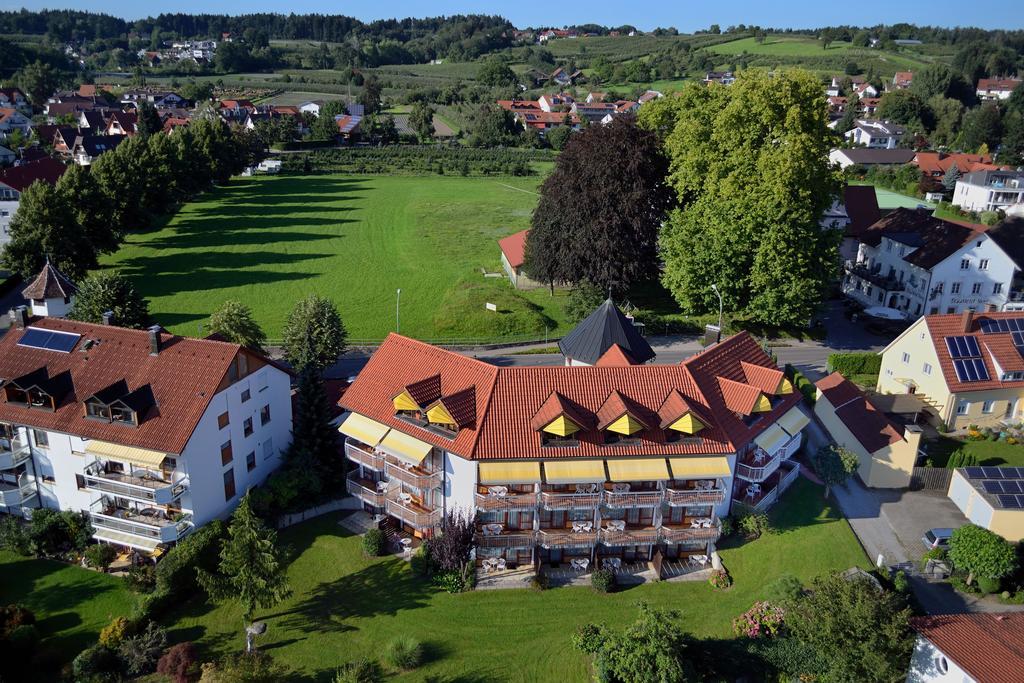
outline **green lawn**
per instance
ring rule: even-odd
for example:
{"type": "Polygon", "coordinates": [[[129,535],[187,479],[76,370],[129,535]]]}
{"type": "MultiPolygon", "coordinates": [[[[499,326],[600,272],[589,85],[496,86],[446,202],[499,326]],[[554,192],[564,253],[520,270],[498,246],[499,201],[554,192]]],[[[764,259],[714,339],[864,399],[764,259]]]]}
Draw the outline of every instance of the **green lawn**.
{"type": "Polygon", "coordinates": [[[211,312],[225,300],[235,298],[251,306],[270,339],[279,338],[285,318],[295,301],[313,291],[335,300],[352,338],[379,339],[394,329],[396,289],[401,288],[401,332],[424,339],[507,338],[544,338],[545,329],[565,331],[564,293],[552,298],[544,289],[519,294],[504,278],[484,278],[480,270],[501,271],[497,239],[529,226],[540,178],[494,177],[490,178],[329,175],[240,178],[187,205],[162,228],[129,236],[123,248],[103,261],[131,278],[149,302],[154,319],[175,332],[196,335],[211,312]],[[486,302],[497,304],[498,312],[485,310],[486,302]]]}
{"type": "MultiPolygon", "coordinates": [[[[19,603],[33,611],[37,619],[37,627],[42,638],[40,658],[57,668],[72,659],[77,653],[97,640],[100,630],[117,616],[128,616],[135,603],[135,597],[118,578],[58,562],[22,557],[7,551],[0,551],[0,569],[4,577],[0,584],[0,604],[19,603]]],[[[39,680],[48,680],[47,676],[41,675],[39,680]]]]}
{"type": "Polygon", "coordinates": [[[976,457],[979,465],[986,466],[1005,466],[1024,467],[1024,445],[1020,444],[1011,445],[1003,441],[967,441],[941,435],[938,439],[926,442],[925,446],[929,457],[937,467],[944,467],[950,455],[955,451],[962,448],[968,453],[976,457]]]}
{"type": "MultiPolygon", "coordinates": [[[[560,588],[541,593],[524,590],[478,591],[454,596],[436,591],[412,573],[406,563],[392,558],[368,560],[362,556],[358,539],[338,525],[338,515],[326,516],[281,532],[280,541],[291,546],[295,557],[288,571],[294,593],[286,603],[257,615],[269,625],[260,646],[310,679],[325,681],[340,664],[364,655],[379,657],[384,644],[397,635],[413,635],[429,645],[430,659],[422,669],[393,680],[420,681],[428,674],[445,681],[588,681],[587,661],[571,647],[569,637],[578,625],[594,620],[620,626],[633,620],[637,600],[682,610],[686,628],[701,636],[731,637],[731,620],[763,595],[764,586],[781,573],[793,573],[805,581],[824,571],[869,565],[848,525],[821,498],[821,488],[801,479],[788,493],[773,515],[778,532],[753,542],[726,542],[720,555],[736,581],[731,589],[718,593],[703,582],[649,584],[611,595],[599,595],[586,588],[560,588]]],[[[173,640],[196,640],[207,657],[241,648],[240,612],[233,603],[212,607],[198,599],[184,605],[169,621],[173,640]]]]}
{"type": "Polygon", "coordinates": [[[825,56],[850,50],[853,45],[845,42],[832,42],[826,51],[816,38],[805,36],[767,36],[762,43],[758,43],[753,36],[711,46],[707,49],[718,54],[738,55],[742,53],[787,56],[825,56]]]}

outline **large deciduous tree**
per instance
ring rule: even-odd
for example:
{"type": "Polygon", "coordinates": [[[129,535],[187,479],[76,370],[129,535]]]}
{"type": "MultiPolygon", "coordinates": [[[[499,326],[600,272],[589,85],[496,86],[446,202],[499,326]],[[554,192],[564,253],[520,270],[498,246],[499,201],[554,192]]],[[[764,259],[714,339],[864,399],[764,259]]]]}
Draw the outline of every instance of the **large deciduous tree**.
{"type": "Polygon", "coordinates": [[[977,525],[969,524],[956,529],[953,533],[950,541],[949,558],[957,569],[968,572],[967,583],[971,584],[976,576],[994,579],[999,579],[1013,572],[1017,565],[1015,547],[998,535],[977,525]]]}
{"type": "Polygon", "coordinates": [[[831,487],[841,485],[856,471],[859,465],[859,460],[856,454],[845,448],[834,445],[829,445],[821,448],[815,455],[813,460],[815,471],[825,484],[824,497],[828,497],[831,487]]]}
{"type": "Polygon", "coordinates": [[[36,181],[21,194],[19,206],[9,226],[10,240],[3,250],[1,261],[4,267],[28,279],[38,274],[48,259],[59,270],[73,280],[83,277],[88,270],[97,266],[97,251],[87,236],[78,227],[73,206],[54,186],[42,181],[36,181]]]}
{"type": "Polygon", "coordinates": [[[435,132],[433,123],[434,109],[427,102],[417,101],[412,107],[409,117],[409,126],[414,130],[421,141],[427,141],[431,140],[435,132]]]}
{"type": "Polygon", "coordinates": [[[660,236],[660,254],[665,264],[662,281],[685,311],[699,313],[717,310],[719,301],[709,285],[716,284],[730,310],[747,312],[758,321],[775,324],[806,324],[826,295],[838,271],[838,234],[819,227],[820,218],[838,195],[841,186],[838,172],[829,165],[828,154],[834,140],[821,99],[820,81],[805,71],[788,71],[773,75],[751,71],[742,72],[731,87],[710,87],[691,83],[674,98],[662,98],[649,114],[641,108],[640,124],[662,133],[671,163],[670,183],[677,192],[680,208],[671,212],[660,236]]]}
{"type": "Polygon", "coordinates": [[[254,318],[252,311],[250,307],[236,300],[226,300],[211,314],[208,325],[209,333],[219,335],[232,342],[262,353],[263,347],[266,343],[266,335],[254,318]]]}
{"type": "Polygon", "coordinates": [[[891,121],[911,128],[911,132],[921,133],[934,127],[934,116],[924,98],[910,90],[895,90],[884,94],[880,98],[876,112],[877,118],[891,121]]]}
{"type": "Polygon", "coordinates": [[[611,287],[621,290],[636,282],[656,278],[658,271],[657,238],[660,225],[673,203],[673,194],[665,179],[669,164],[661,151],[655,134],[637,126],[633,117],[623,116],[606,126],[593,126],[573,137],[559,157],[554,171],[542,184],[540,201],[534,212],[525,250],[526,269],[535,280],[548,283],[589,281],[605,289],[611,287]]]}
{"type": "Polygon", "coordinates": [[[147,301],[140,296],[130,281],[117,273],[110,271],[98,271],[91,274],[78,284],[78,289],[73,306],[68,317],[74,320],[99,324],[103,322],[103,315],[107,312],[113,313],[113,324],[122,327],[141,329],[147,326],[150,321],[147,301]]]}
{"type": "Polygon", "coordinates": [[[998,146],[1003,134],[1002,117],[998,104],[992,103],[986,103],[966,113],[964,117],[961,135],[961,147],[968,152],[976,152],[984,145],[993,150],[998,146]]]}
{"type": "Polygon", "coordinates": [[[330,300],[315,294],[311,294],[298,302],[288,316],[285,326],[283,344],[285,357],[292,365],[300,370],[308,364],[312,364],[317,368],[322,370],[332,365],[346,348],[347,331],[335,306],[330,300]]]}
{"type": "Polygon", "coordinates": [[[112,221],[108,200],[91,172],[90,166],[70,165],[55,186],[62,200],[69,205],[75,217],[75,221],[79,229],[98,253],[111,253],[117,250],[120,243],[121,236],[112,221]]]}

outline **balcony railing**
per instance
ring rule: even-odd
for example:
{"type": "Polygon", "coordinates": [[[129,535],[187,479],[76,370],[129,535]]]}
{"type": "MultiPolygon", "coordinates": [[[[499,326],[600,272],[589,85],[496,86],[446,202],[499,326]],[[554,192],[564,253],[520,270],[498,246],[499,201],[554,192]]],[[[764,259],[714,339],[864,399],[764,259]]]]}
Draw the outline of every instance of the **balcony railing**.
{"type": "Polygon", "coordinates": [[[739,478],[749,481],[756,482],[761,482],[765,480],[777,470],[782,460],[782,449],[773,456],[768,457],[763,463],[756,466],[739,463],[737,464],[736,473],[739,478]]]}
{"type": "Polygon", "coordinates": [[[478,510],[485,511],[517,511],[532,510],[536,508],[538,503],[538,495],[534,493],[512,493],[502,496],[498,496],[487,493],[476,492],[474,496],[475,505],[478,510]]]}
{"type": "Polygon", "coordinates": [[[0,481],[0,505],[10,508],[20,506],[33,497],[36,493],[35,485],[31,479],[26,474],[22,474],[17,477],[17,482],[13,483],[4,482],[0,481]]]}
{"type": "Polygon", "coordinates": [[[374,453],[359,445],[350,439],[346,439],[345,444],[345,454],[348,459],[356,463],[377,471],[384,471],[384,456],[374,453]]]}
{"type": "Polygon", "coordinates": [[[443,473],[439,471],[430,473],[417,469],[407,469],[399,465],[389,462],[385,462],[385,473],[390,480],[397,480],[409,486],[422,490],[429,490],[440,486],[443,473]]]}
{"type": "Polygon", "coordinates": [[[418,509],[411,505],[407,505],[392,499],[385,499],[387,513],[412,526],[421,529],[427,529],[431,528],[440,522],[441,516],[441,509],[433,510],[418,509]]]}
{"type": "Polygon", "coordinates": [[[186,514],[175,520],[169,519],[148,518],[132,511],[123,509],[113,509],[103,506],[101,501],[97,501],[89,512],[92,524],[97,530],[97,535],[102,536],[102,530],[108,530],[162,543],[174,542],[188,534],[193,528],[191,514],[186,514]]]}
{"type": "Polygon", "coordinates": [[[602,493],[599,491],[594,493],[544,492],[541,493],[541,505],[548,510],[560,510],[582,508],[594,508],[599,505],[602,499],[602,493]]]}
{"type": "Polygon", "coordinates": [[[848,274],[853,275],[878,287],[888,292],[898,292],[904,290],[904,284],[894,277],[882,275],[880,271],[875,271],[859,263],[855,264],[847,262],[846,270],[848,274]]]}
{"type": "Polygon", "coordinates": [[[373,488],[367,487],[359,480],[350,476],[346,481],[346,486],[348,493],[367,504],[380,508],[385,506],[385,495],[373,488]]]}
{"type": "Polygon", "coordinates": [[[656,507],[660,505],[664,498],[663,491],[614,492],[605,490],[604,495],[604,504],[609,507],[617,508],[636,507],[656,507]]]}
{"type": "Polygon", "coordinates": [[[667,525],[662,527],[660,531],[660,537],[662,541],[666,543],[699,542],[712,542],[717,541],[721,534],[721,524],[719,520],[715,520],[715,522],[711,527],[705,528],[693,528],[686,525],[667,525]]]}
{"type": "Polygon", "coordinates": [[[725,498],[725,489],[709,489],[705,490],[685,489],[667,489],[665,493],[665,501],[671,506],[699,506],[716,505],[722,502],[725,498]]]}
{"type": "Polygon", "coordinates": [[[6,470],[13,469],[27,460],[31,457],[31,450],[30,445],[19,436],[14,438],[0,437],[0,470],[6,470]]]}
{"type": "Polygon", "coordinates": [[[175,482],[155,478],[139,477],[113,472],[105,472],[103,463],[97,461],[88,466],[85,470],[84,476],[86,487],[93,490],[125,498],[163,505],[167,505],[180,497],[188,488],[186,479],[175,482]]]}
{"type": "Polygon", "coordinates": [[[474,541],[477,547],[486,548],[529,548],[533,546],[535,541],[535,536],[533,531],[527,530],[511,530],[504,531],[500,534],[485,534],[481,532],[477,532],[474,536],[474,541]]]}
{"type": "Polygon", "coordinates": [[[598,534],[597,530],[588,532],[583,531],[579,532],[575,532],[570,529],[543,529],[537,532],[537,543],[545,548],[561,548],[584,547],[593,546],[597,539],[598,534]]]}
{"type": "Polygon", "coordinates": [[[601,543],[611,546],[627,546],[653,544],[658,541],[658,529],[654,528],[646,529],[627,529],[622,530],[604,529],[600,530],[600,539],[601,543]]]}

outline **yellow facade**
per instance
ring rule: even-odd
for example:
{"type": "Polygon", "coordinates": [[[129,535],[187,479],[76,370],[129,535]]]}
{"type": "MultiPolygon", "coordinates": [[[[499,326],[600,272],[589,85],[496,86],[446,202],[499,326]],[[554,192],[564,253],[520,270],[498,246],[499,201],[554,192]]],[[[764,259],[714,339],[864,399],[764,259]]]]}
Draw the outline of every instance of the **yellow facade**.
{"type": "Polygon", "coordinates": [[[1004,421],[1019,419],[1024,402],[1024,389],[996,389],[979,392],[963,392],[950,395],[950,407],[951,419],[946,422],[955,429],[965,428],[970,425],[987,426],[995,426],[1004,421]],[[962,405],[966,405],[966,412],[961,415],[957,408],[962,405]]]}
{"type": "Polygon", "coordinates": [[[989,530],[1001,536],[1007,540],[1014,543],[1024,541],[1024,511],[1020,510],[993,510],[991,520],[989,526],[989,530]]]}

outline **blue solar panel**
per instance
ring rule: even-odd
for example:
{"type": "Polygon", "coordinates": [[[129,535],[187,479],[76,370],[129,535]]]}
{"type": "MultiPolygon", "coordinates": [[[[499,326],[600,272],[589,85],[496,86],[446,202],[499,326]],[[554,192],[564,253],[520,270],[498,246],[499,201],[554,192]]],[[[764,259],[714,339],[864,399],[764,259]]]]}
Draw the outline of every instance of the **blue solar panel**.
{"type": "Polygon", "coordinates": [[[953,361],[955,371],[960,382],[968,382],[987,381],[990,377],[982,358],[958,358],[953,361]]]}
{"type": "Polygon", "coordinates": [[[993,494],[1000,494],[1004,492],[1001,481],[986,480],[982,482],[983,487],[986,493],[993,494]]]}
{"type": "Polygon", "coordinates": [[[1006,493],[1013,493],[1015,494],[1024,493],[1019,482],[1015,480],[1003,480],[1002,484],[1003,486],[1003,491],[1006,493]]]}
{"type": "Polygon", "coordinates": [[[1018,509],[1022,507],[1020,499],[1019,501],[1020,496],[1008,494],[997,495],[997,498],[1001,507],[1011,509],[1018,509]]]}
{"type": "Polygon", "coordinates": [[[81,336],[78,334],[29,327],[18,342],[18,346],[56,351],[64,353],[69,353],[77,343],[81,336]]]}
{"type": "Polygon", "coordinates": [[[968,479],[979,479],[984,476],[982,467],[967,467],[965,469],[966,475],[968,479]]]}
{"type": "Polygon", "coordinates": [[[47,342],[46,349],[68,353],[75,347],[81,335],[72,333],[58,332],[55,331],[47,342]]]}
{"type": "Polygon", "coordinates": [[[1015,346],[1019,348],[1024,345],[1024,332],[1019,331],[1015,331],[1011,333],[1011,337],[1015,346]]]}
{"type": "Polygon", "coordinates": [[[1001,468],[995,467],[985,467],[981,469],[983,470],[984,477],[991,479],[999,479],[1003,478],[1003,473],[1001,468]]]}

